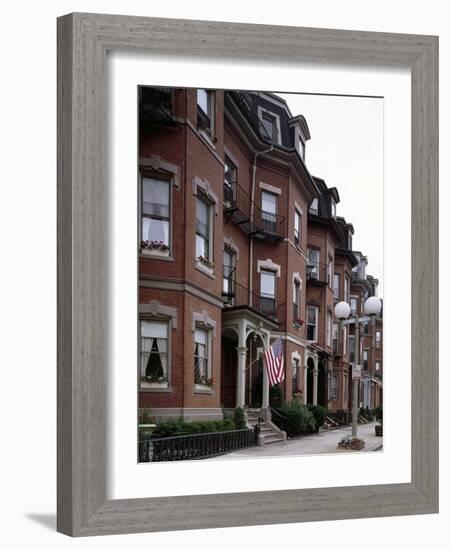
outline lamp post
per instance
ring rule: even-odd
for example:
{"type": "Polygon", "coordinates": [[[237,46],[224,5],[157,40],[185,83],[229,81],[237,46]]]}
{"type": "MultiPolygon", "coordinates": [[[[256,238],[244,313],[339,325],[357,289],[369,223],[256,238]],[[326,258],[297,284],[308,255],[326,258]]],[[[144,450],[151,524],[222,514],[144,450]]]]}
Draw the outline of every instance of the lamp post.
{"type": "Polygon", "coordinates": [[[339,321],[341,326],[355,324],[355,361],[352,369],[353,389],[352,420],[352,438],[357,438],[357,420],[359,408],[358,403],[358,387],[361,374],[360,355],[360,324],[364,324],[372,319],[374,320],[376,315],[381,311],[381,302],[379,298],[372,296],[367,299],[364,304],[364,311],[366,316],[360,317],[357,315],[350,317],[351,308],[348,303],[343,301],[336,304],[334,314],[339,321]]]}

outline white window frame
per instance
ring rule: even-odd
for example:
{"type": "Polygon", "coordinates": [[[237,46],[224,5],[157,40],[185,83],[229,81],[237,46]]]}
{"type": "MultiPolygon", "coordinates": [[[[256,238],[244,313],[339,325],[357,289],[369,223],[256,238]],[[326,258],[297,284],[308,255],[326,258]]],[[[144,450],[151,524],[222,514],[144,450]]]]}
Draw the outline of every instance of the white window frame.
{"type": "Polygon", "coordinates": [[[332,315],[330,311],[326,311],[326,345],[331,348],[332,342],[332,315]]]}
{"type": "Polygon", "coordinates": [[[306,317],[306,335],[308,339],[308,326],[312,324],[308,322],[309,320],[309,312],[310,310],[314,310],[314,338],[308,341],[315,342],[318,340],[318,330],[319,308],[316,306],[309,305],[307,306],[306,317]]]}
{"type": "Polygon", "coordinates": [[[330,377],[330,384],[328,400],[330,401],[334,401],[338,400],[339,394],[339,378],[338,374],[332,373],[330,377]]]}
{"type": "Polygon", "coordinates": [[[301,247],[302,225],[302,213],[298,210],[297,206],[294,210],[294,244],[299,247],[301,247]],[[297,227],[297,219],[298,221],[298,230],[297,227]]]}
{"type": "Polygon", "coordinates": [[[140,368],[139,377],[139,385],[140,389],[164,389],[169,387],[171,376],[171,337],[172,325],[171,320],[166,318],[155,317],[150,319],[144,318],[139,318],[139,355],[140,359],[139,370],[140,368]],[[166,372],[163,380],[147,381],[142,380],[143,375],[142,370],[142,363],[141,365],[143,351],[142,350],[142,329],[143,323],[157,324],[162,324],[166,325],[167,343],[166,359],[167,361],[166,372]]]}
{"type": "Polygon", "coordinates": [[[194,362],[194,385],[196,389],[203,389],[212,390],[212,387],[206,382],[213,379],[212,356],[213,330],[211,327],[206,325],[202,323],[196,322],[194,329],[194,356],[193,354],[194,362]],[[206,335],[206,371],[205,382],[200,382],[195,380],[195,357],[196,335],[197,331],[203,331],[206,335]]]}
{"type": "Polygon", "coordinates": [[[275,113],[261,106],[258,106],[258,117],[260,121],[260,122],[264,127],[263,118],[263,114],[266,113],[275,119],[275,123],[277,130],[277,141],[273,141],[273,135],[271,138],[271,143],[274,143],[279,145],[282,143],[281,138],[281,131],[280,116],[275,113]]]}
{"type": "MultiPolygon", "coordinates": [[[[215,94],[214,90],[205,89],[201,88],[198,88],[196,94],[197,109],[199,109],[208,117],[210,122],[209,132],[207,128],[206,132],[213,136],[215,132],[215,94]],[[209,112],[205,112],[203,108],[199,102],[199,90],[203,90],[207,95],[207,100],[208,104],[209,112]]],[[[200,128],[200,132],[204,130],[203,128],[200,128]]]]}
{"type": "Polygon", "coordinates": [[[319,204],[319,200],[316,196],[316,198],[313,198],[309,207],[309,212],[314,215],[318,215],[319,204]]]}
{"type": "Polygon", "coordinates": [[[197,229],[198,211],[198,203],[199,201],[206,205],[207,209],[208,221],[208,233],[207,237],[208,241],[208,256],[204,258],[213,265],[214,259],[214,205],[205,194],[201,192],[197,192],[196,199],[196,232],[195,255],[196,261],[202,263],[202,260],[200,260],[200,256],[197,256],[197,236],[204,239],[204,236],[199,234],[197,229]]]}
{"type": "Polygon", "coordinates": [[[146,254],[144,255],[159,257],[167,257],[171,256],[172,246],[173,218],[172,214],[173,192],[173,177],[156,172],[146,171],[140,171],[140,225],[139,229],[140,237],[140,243],[144,243],[143,226],[143,222],[144,218],[157,219],[163,219],[168,222],[168,235],[167,250],[162,250],[144,247],[140,244],[140,249],[146,254]],[[168,217],[161,217],[154,215],[144,215],[143,209],[144,181],[145,179],[154,180],[167,183],[168,187],[169,202],[168,207],[168,217]]]}

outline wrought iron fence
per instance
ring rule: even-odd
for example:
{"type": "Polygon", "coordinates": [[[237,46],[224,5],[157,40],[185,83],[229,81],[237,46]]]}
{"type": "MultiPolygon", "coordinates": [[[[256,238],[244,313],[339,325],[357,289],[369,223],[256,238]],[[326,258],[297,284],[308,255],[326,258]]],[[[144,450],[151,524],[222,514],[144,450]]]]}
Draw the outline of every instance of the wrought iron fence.
{"type": "Polygon", "coordinates": [[[139,441],[139,462],[146,462],[175,461],[184,460],[191,460],[209,457],[216,456],[237,450],[257,445],[258,427],[254,427],[256,428],[219,432],[183,435],[171,437],[143,439],[139,441]]]}

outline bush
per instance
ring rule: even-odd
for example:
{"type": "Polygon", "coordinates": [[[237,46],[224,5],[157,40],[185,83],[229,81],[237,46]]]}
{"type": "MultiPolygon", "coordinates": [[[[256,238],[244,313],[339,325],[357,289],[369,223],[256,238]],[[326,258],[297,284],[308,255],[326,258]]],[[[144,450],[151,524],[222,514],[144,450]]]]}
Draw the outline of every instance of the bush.
{"type": "Polygon", "coordinates": [[[382,423],[383,419],[383,409],[382,405],[380,405],[374,409],[374,413],[376,420],[382,423]]]}
{"type": "Polygon", "coordinates": [[[246,422],[244,410],[242,407],[237,407],[234,412],[233,422],[234,420],[235,429],[244,429],[248,426],[246,426],[246,422]]]}
{"type": "Polygon", "coordinates": [[[170,419],[158,423],[156,428],[152,434],[156,437],[170,437],[180,435],[215,432],[230,431],[236,429],[233,419],[217,420],[211,420],[187,422],[180,419],[170,419]]]}
{"type": "Polygon", "coordinates": [[[293,399],[292,401],[283,403],[279,410],[279,411],[284,417],[283,426],[289,437],[294,437],[304,433],[310,433],[316,431],[316,425],[312,412],[297,399],[293,399]]]}
{"type": "Polygon", "coordinates": [[[283,402],[283,394],[282,390],[278,384],[275,385],[270,387],[269,394],[269,400],[270,406],[274,407],[276,408],[281,406],[283,402]]]}
{"type": "Polygon", "coordinates": [[[320,427],[323,425],[326,419],[327,414],[327,410],[325,407],[318,405],[308,405],[307,407],[308,409],[312,414],[314,418],[315,424],[315,431],[318,432],[320,427]]]}

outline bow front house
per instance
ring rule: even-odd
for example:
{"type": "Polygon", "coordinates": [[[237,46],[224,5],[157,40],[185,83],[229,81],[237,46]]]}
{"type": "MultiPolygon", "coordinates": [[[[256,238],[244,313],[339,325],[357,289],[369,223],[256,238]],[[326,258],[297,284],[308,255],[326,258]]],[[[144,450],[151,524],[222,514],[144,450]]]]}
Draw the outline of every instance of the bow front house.
{"type": "MultiPolygon", "coordinates": [[[[331,414],[345,419],[351,403],[351,332],[338,326],[332,313],[336,301],[375,294],[376,280],[357,271],[364,257],[352,251],[353,226],[335,214],[339,198],[338,189],[328,187],[324,181],[309,174],[306,162],[310,131],[304,117],[291,112],[285,100],[271,93],[198,89],[140,87],[139,92],[139,301],[140,357],[138,376],[140,408],[156,418],[221,419],[225,411],[239,406],[256,409],[270,421],[270,392],[261,354],[279,336],[284,347],[285,380],[280,384],[285,400],[298,395],[304,402],[325,405],[331,414]]],[[[376,332],[380,347],[370,346],[372,324],[361,344],[370,350],[366,371],[372,390],[364,390],[364,401],[372,405],[381,399],[381,388],[382,366],[382,321],[378,318],[376,332]]]]}

